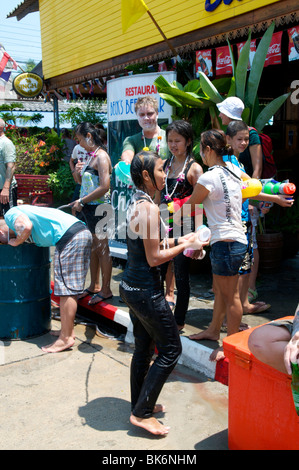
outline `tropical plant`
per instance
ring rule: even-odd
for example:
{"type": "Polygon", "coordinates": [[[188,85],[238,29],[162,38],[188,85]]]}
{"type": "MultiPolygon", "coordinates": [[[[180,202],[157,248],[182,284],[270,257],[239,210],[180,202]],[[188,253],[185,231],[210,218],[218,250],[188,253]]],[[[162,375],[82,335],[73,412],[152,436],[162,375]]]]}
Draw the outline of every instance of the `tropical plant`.
{"type": "Polygon", "coordinates": [[[16,132],[13,140],[16,147],[16,173],[33,174],[48,174],[51,172],[57,171],[61,164],[64,158],[63,147],[63,141],[53,129],[50,133],[46,134],[43,139],[39,136],[33,136],[25,137],[16,132]]]}
{"type": "Polygon", "coordinates": [[[256,128],[259,133],[287,99],[290,93],[283,94],[270,102],[266,107],[261,110],[258,97],[258,90],[261,79],[265,61],[271,41],[275,25],[274,21],[263,35],[255,53],[247,80],[247,67],[249,58],[251,37],[251,32],[249,32],[249,36],[240,54],[237,64],[235,63],[231,48],[230,49],[231,60],[233,65],[233,77],[231,89],[229,91],[228,96],[237,96],[244,102],[245,108],[242,117],[247,124],[256,128]]]}
{"type": "Polygon", "coordinates": [[[39,113],[33,113],[35,114],[29,116],[24,114],[15,114],[14,112],[18,109],[23,109],[24,105],[21,103],[12,102],[14,103],[7,104],[7,103],[0,105],[0,117],[6,122],[12,121],[15,126],[17,122],[17,121],[21,121],[21,123],[25,124],[30,122],[36,124],[40,122],[43,118],[43,115],[39,113]]]}
{"type": "Polygon", "coordinates": [[[70,201],[74,191],[75,183],[69,165],[66,161],[62,161],[58,169],[54,173],[49,172],[49,177],[48,182],[49,186],[53,193],[54,201],[59,202],[70,201]]]}
{"type": "Polygon", "coordinates": [[[156,79],[155,84],[161,97],[168,103],[177,109],[173,119],[187,119],[193,126],[196,137],[204,130],[207,115],[213,126],[217,117],[217,111],[216,104],[222,101],[229,96],[237,96],[244,102],[245,108],[242,117],[247,124],[256,128],[259,133],[286,100],[289,94],[284,94],[275,99],[261,110],[258,98],[258,90],[263,70],[265,59],[268,51],[275,25],[273,22],[263,36],[257,48],[249,75],[247,70],[250,50],[251,31],[236,64],[229,41],[228,40],[233,68],[233,76],[229,78],[216,79],[212,82],[204,73],[199,72],[199,80],[193,80],[189,82],[184,86],[177,82],[169,83],[165,78],[161,76],[156,79]],[[201,128],[194,126],[192,120],[197,119],[197,126],[201,122],[201,128]]]}
{"type": "Polygon", "coordinates": [[[96,100],[83,100],[75,104],[69,108],[67,112],[61,113],[60,118],[61,124],[70,122],[72,127],[74,128],[82,122],[89,122],[93,124],[101,123],[105,123],[106,118],[103,112],[103,108],[104,100],[94,99],[96,100]]]}
{"type": "Polygon", "coordinates": [[[187,120],[193,126],[195,144],[194,151],[195,156],[198,157],[197,145],[200,139],[200,134],[208,123],[205,119],[208,115],[207,111],[209,107],[214,106],[213,102],[203,91],[200,81],[196,79],[190,81],[184,86],[176,81],[169,83],[163,76],[159,76],[154,82],[161,97],[176,110],[172,117],[175,120],[187,120]]]}

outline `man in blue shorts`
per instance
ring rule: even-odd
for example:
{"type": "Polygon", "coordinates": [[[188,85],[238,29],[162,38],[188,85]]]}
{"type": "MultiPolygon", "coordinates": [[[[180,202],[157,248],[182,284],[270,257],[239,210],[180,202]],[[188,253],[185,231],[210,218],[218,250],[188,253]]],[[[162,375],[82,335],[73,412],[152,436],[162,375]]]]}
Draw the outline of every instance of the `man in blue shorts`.
{"type": "Polygon", "coordinates": [[[77,295],[83,292],[85,280],[89,265],[92,236],[85,224],[73,216],[56,209],[26,205],[22,205],[11,208],[6,212],[4,220],[0,220],[0,242],[13,246],[17,246],[26,242],[32,242],[39,246],[46,247],[55,246],[54,263],[54,292],[60,299],[61,330],[57,339],[54,343],[41,349],[46,352],[59,352],[72,347],[75,341],[74,334],[74,321],[77,309],[77,295]]]}

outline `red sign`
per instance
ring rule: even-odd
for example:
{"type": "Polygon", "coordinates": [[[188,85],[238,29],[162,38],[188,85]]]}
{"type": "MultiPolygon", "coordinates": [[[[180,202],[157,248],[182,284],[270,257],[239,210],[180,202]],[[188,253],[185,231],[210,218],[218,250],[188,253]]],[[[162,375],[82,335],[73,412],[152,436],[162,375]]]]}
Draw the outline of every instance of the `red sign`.
{"type": "Polygon", "coordinates": [[[290,28],[288,31],[289,40],[288,55],[289,61],[298,60],[299,60],[299,26],[295,26],[297,27],[290,28]]]}
{"type": "Polygon", "coordinates": [[[282,31],[279,32],[275,33],[274,33],[269,47],[264,66],[265,67],[276,64],[281,64],[281,43],[282,31]]]}
{"type": "Polygon", "coordinates": [[[211,49],[207,49],[205,50],[201,50],[196,52],[196,74],[198,75],[199,71],[204,73],[208,76],[212,76],[213,74],[212,59],[212,51],[211,49]]]}
{"type": "Polygon", "coordinates": [[[232,74],[232,66],[230,54],[228,46],[224,46],[216,49],[216,76],[223,75],[228,75],[232,74]]]}
{"type": "MultiPolygon", "coordinates": [[[[247,70],[250,70],[252,65],[253,58],[255,54],[256,50],[256,41],[254,38],[250,43],[250,48],[248,65],[247,70]]],[[[242,42],[238,44],[237,43],[238,55],[239,56],[246,42],[242,42]]]]}

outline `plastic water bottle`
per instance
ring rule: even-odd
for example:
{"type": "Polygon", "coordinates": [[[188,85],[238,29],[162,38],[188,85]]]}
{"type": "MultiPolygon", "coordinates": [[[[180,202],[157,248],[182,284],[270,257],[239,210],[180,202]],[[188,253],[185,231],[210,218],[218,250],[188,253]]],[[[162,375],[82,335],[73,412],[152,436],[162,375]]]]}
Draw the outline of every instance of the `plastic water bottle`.
{"type": "MultiPolygon", "coordinates": [[[[207,226],[203,225],[202,225],[198,227],[197,231],[199,239],[201,242],[205,242],[209,240],[211,236],[211,232],[209,228],[207,226]]],[[[183,254],[188,257],[191,257],[194,251],[192,248],[188,248],[183,251],[183,254]]],[[[203,254],[196,259],[203,259],[205,256],[207,251],[203,250],[202,253],[203,254]]]]}
{"type": "Polygon", "coordinates": [[[299,415],[299,367],[298,363],[291,363],[292,369],[292,379],[291,386],[293,397],[295,407],[298,417],[299,415]]]}

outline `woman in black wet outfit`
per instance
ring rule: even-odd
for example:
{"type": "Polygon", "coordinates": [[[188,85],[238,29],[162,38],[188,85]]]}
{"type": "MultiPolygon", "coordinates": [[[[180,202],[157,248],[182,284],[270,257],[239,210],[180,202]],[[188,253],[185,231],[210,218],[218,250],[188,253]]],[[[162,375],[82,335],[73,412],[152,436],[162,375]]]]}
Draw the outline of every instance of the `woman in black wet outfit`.
{"type": "Polygon", "coordinates": [[[168,428],[157,421],[151,414],[164,409],[161,405],[156,405],[156,401],[163,386],[169,375],[175,366],[181,353],[181,344],[176,324],[170,308],[161,288],[160,270],[158,266],[168,261],[176,256],[189,246],[199,250],[203,247],[196,234],[190,234],[185,238],[181,237],[169,240],[160,218],[159,207],[153,202],[152,198],[157,190],[161,191],[165,183],[165,174],[163,170],[163,162],[155,152],[144,151],[134,156],[131,165],[131,175],[137,190],[129,207],[127,219],[127,238],[128,254],[127,263],[120,286],[120,295],[129,308],[132,321],[135,340],[135,348],[131,366],[131,401],[132,413],[130,419],[131,423],[144,428],[155,435],[164,435],[168,433],[168,428]],[[154,350],[153,343],[157,346],[158,354],[150,368],[150,364],[154,350]]]}
{"type": "MultiPolygon", "coordinates": [[[[169,149],[172,155],[164,164],[164,170],[166,174],[166,183],[161,193],[160,204],[167,204],[175,199],[183,199],[191,195],[199,177],[203,172],[202,168],[194,159],[192,155],[193,141],[193,133],[191,125],[188,122],[182,121],[175,121],[168,126],[166,130],[166,136],[169,149]]],[[[190,292],[189,263],[190,259],[182,253],[174,259],[174,269],[177,292],[176,304],[174,314],[179,330],[183,329],[188,308],[190,292]]],[[[192,217],[191,222],[191,226],[185,225],[184,230],[194,230],[194,220],[192,217]]],[[[168,263],[162,267],[162,278],[164,282],[167,269],[168,263]]],[[[169,236],[173,238],[173,230],[177,231],[178,227],[169,231],[169,236]]],[[[182,227],[181,234],[183,229],[183,220],[182,227]]]]}
{"type": "Polygon", "coordinates": [[[92,123],[84,122],[77,126],[76,131],[76,138],[78,142],[90,155],[86,162],[78,162],[76,166],[76,171],[81,175],[81,181],[80,198],[74,202],[72,210],[79,218],[85,221],[93,236],[93,241],[90,265],[91,282],[81,298],[87,295],[92,295],[92,299],[88,302],[92,305],[104,300],[111,298],[112,294],[110,286],[112,269],[112,260],[110,256],[107,235],[103,231],[96,234],[96,224],[108,214],[96,215],[98,206],[106,202],[105,196],[109,190],[110,186],[110,175],[112,170],[110,158],[106,151],[103,143],[96,128],[92,123]],[[102,276],[102,283],[100,286],[100,273],[102,276]]]}

